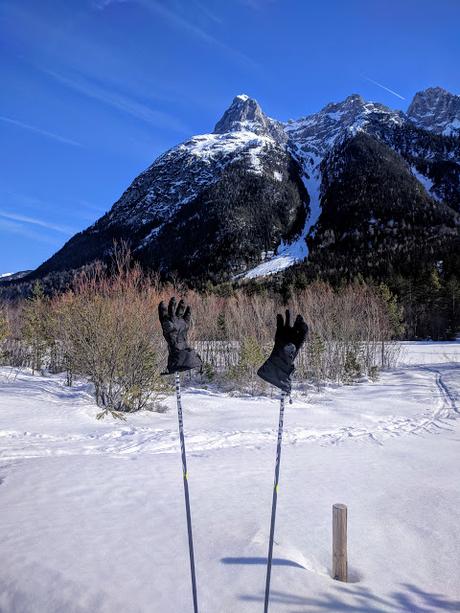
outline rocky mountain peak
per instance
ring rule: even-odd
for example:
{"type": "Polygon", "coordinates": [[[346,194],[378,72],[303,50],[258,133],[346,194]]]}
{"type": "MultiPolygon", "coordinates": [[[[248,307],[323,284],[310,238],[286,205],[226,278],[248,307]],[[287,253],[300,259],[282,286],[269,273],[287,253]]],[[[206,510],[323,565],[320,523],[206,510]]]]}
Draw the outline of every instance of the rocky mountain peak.
{"type": "Polygon", "coordinates": [[[260,106],[256,100],[244,94],[240,94],[234,98],[231,105],[225,112],[221,119],[217,123],[214,129],[214,134],[223,134],[231,132],[248,131],[260,135],[270,136],[278,141],[285,139],[284,132],[279,122],[271,119],[264,114],[260,106]]]}
{"type": "Polygon", "coordinates": [[[231,105],[225,112],[221,119],[217,123],[213,133],[225,133],[247,129],[246,126],[250,125],[251,128],[255,128],[264,127],[266,123],[266,118],[260,106],[256,100],[251,98],[245,94],[240,94],[234,98],[231,105]]]}
{"type": "Polygon", "coordinates": [[[361,106],[366,103],[365,102],[361,95],[355,93],[350,95],[343,101],[342,105],[345,106],[361,106]]]}
{"type": "Polygon", "coordinates": [[[394,111],[382,104],[365,100],[358,94],[352,94],[342,101],[328,104],[320,111],[296,121],[291,121],[286,124],[286,130],[298,153],[308,157],[313,153],[316,156],[322,157],[341,139],[354,134],[358,131],[373,131],[375,127],[402,124],[404,120],[403,115],[400,111],[394,111]]]}
{"type": "Polygon", "coordinates": [[[410,120],[418,126],[436,133],[448,136],[460,136],[460,96],[451,93],[438,86],[436,87],[431,87],[416,93],[408,109],[407,114],[410,120]]]}

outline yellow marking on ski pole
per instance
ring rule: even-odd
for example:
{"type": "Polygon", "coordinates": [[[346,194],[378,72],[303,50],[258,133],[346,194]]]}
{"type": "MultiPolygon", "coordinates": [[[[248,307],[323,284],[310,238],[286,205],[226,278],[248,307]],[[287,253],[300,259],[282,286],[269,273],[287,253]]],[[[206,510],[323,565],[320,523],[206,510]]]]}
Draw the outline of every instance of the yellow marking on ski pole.
{"type": "Polygon", "coordinates": [[[275,489],[277,494],[278,494],[279,486],[280,485],[276,484],[275,489]]]}

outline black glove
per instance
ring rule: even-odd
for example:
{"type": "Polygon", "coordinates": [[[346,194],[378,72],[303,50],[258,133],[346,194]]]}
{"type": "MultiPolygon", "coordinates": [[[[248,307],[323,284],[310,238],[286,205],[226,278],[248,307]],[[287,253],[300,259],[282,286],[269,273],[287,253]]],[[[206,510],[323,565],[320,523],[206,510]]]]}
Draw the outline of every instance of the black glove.
{"type": "Polygon", "coordinates": [[[274,347],[270,356],[267,360],[259,369],[257,373],[262,379],[281,389],[288,394],[291,392],[291,375],[294,371],[294,361],[301,347],[304,343],[306,339],[308,331],[308,327],[302,316],[298,315],[293,326],[290,325],[290,311],[286,309],[286,314],[285,323],[281,314],[277,314],[277,326],[274,347]]]}
{"type": "Polygon", "coordinates": [[[194,350],[188,345],[187,334],[191,320],[191,311],[190,307],[186,307],[184,300],[181,299],[176,310],[176,299],[172,297],[167,308],[163,300],[159,305],[158,309],[159,313],[159,317],[165,339],[167,340],[169,354],[168,357],[167,370],[164,374],[170,374],[202,367],[202,360],[194,350]]]}

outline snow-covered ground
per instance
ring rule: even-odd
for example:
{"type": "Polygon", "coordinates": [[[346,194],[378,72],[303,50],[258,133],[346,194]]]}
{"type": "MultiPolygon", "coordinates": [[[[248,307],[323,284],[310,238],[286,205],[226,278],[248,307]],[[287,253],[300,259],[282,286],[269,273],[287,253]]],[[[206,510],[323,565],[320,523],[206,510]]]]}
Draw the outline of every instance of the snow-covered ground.
{"type": "MultiPolygon", "coordinates": [[[[379,381],[294,395],[286,411],[270,611],[274,613],[333,612],[460,611],[460,494],[458,472],[460,427],[460,343],[405,343],[398,368],[383,373],[379,381]],[[348,504],[350,584],[339,583],[331,579],[331,505],[336,502],[348,504]]],[[[1,369],[0,384],[0,611],[20,613],[178,613],[192,611],[185,516],[174,397],[167,398],[168,413],[132,415],[127,422],[94,419],[98,411],[84,384],[68,390],[60,377],[40,377],[1,369]]],[[[187,388],[183,397],[200,608],[201,613],[247,613],[262,611],[278,413],[277,398],[234,397],[209,390],[187,388]]]]}

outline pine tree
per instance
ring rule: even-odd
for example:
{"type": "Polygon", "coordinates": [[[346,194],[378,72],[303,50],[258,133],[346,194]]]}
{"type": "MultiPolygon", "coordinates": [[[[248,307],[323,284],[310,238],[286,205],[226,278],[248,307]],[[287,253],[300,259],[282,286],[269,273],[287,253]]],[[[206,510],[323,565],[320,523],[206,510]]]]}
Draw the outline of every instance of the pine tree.
{"type": "Polygon", "coordinates": [[[227,340],[228,336],[227,326],[225,314],[222,310],[218,315],[217,320],[217,327],[218,331],[219,339],[223,340],[227,340]]]}
{"type": "Polygon", "coordinates": [[[9,332],[9,328],[6,314],[0,309],[0,363],[2,363],[5,355],[3,344],[7,337],[9,332]]]}
{"type": "Polygon", "coordinates": [[[44,293],[43,288],[40,282],[37,280],[33,287],[31,296],[27,301],[23,311],[23,321],[22,334],[24,339],[28,344],[30,351],[30,363],[33,373],[36,371],[43,371],[45,363],[46,354],[51,342],[50,335],[50,317],[49,302],[44,293]]]}
{"type": "Polygon", "coordinates": [[[446,312],[447,323],[446,337],[454,339],[460,330],[460,283],[455,275],[451,275],[446,282],[442,291],[443,293],[443,300],[446,312]]]}
{"type": "Polygon", "coordinates": [[[255,338],[251,337],[248,337],[242,340],[241,344],[238,364],[236,368],[233,372],[233,376],[241,381],[249,381],[251,388],[251,393],[255,392],[257,380],[257,370],[264,360],[264,353],[261,347],[255,338]]]}
{"type": "Polygon", "coordinates": [[[404,332],[404,323],[403,310],[399,303],[396,295],[392,293],[387,284],[381,283],[378,289],[380,295],[383,301],[391,328],[390,333],[392,338],[400,338],[404,332]]]}
{"type": "Polygon", "coordinates": [[[326,347],[323,339],[318,335],[313,332],[309,337],[309,341],[306,347],[308,364],[308,368],[318,390],[320,386],[320,382],[324,379],[323,368],[323,358],[326,347]]]}

